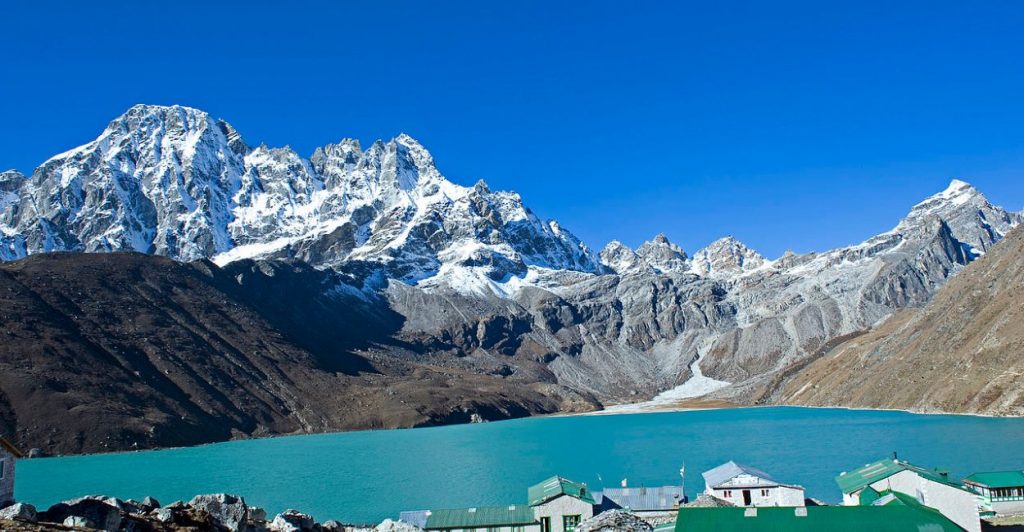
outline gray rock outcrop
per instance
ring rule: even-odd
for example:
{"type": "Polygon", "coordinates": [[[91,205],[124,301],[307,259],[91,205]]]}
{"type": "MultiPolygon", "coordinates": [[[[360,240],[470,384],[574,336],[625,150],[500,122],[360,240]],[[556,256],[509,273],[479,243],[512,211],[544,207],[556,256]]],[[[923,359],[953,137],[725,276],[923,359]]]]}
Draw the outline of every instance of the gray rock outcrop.
{"type": "Polygon", "coordinates": [[[622,510],[610,510],[601,513],[588,519],[584,520],[578,524],[575,530],[579,532],[652,532],[653,528],[651,524],[630,512],[622,510]]]}
{"type": "Polygon", "coordinates": [[[0,509],[0,520],[14,520],[30,522],[35,522],[37,519],[37,511],[35,507],[30,504],[18,502],[0,509]]]}
{"type": "Polygon", "coordinates": [[[249,508],[242,497],[222,493],[209,495],[199,495],[193,498],[188,504],[191,508],[208,513],[217,524],[233,532],[237,532],[242,529],[249,517],[249,508]]]}
{"type": "Polygon", "coordinates": [[[268,529],[274,532],[309,532],[314,530],[318,527],[314,519],[310,516],[295,510],[290,509],[278,514],[270,523],[268,529]]]}

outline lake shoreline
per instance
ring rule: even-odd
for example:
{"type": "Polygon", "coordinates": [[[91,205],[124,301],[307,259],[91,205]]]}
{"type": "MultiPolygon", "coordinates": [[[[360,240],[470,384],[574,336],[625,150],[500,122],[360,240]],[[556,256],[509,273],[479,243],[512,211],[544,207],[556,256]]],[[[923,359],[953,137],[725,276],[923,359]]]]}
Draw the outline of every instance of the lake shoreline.
{"type": "Polygon", "coordinates": [[[249,437],[235,437],[225,440],[207,442],[194,445],[180,446],[154,447],[139,449],[67,454],[46,454],[42,456],[22,459],[27,460],[143,453],[151,451],[163,451],[199,448],[233,442],[268,440],[293,437],[376,432],[394,432],[489,423],[498,423],[517,420],[590,416],[605,416],[692,412],[718,410],[780,408],[795,408],[850,411],[857,412],[893,412],[929,416],[953,416],[992,419],[1020,419],[1024,416],[998,415],[974,413],[916,410],[910,409],[820,405],[771,404],[751,405],[732,403],[722,400],[704,400],[698,397],[686,399],[677,402],[648,405],[649,401],[617,404],[602,409],[583,412],[555,412],[551,413],[484,421],[479,423],[455,423],[409,427],[338,430],[268,434],[249,437]]]}

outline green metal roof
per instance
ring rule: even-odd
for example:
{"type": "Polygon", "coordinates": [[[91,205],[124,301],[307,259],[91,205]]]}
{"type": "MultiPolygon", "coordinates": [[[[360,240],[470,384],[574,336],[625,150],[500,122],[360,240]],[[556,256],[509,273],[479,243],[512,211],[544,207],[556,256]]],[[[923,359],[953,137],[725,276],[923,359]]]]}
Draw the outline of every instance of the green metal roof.
{"type": "Polygon", "coordinates": [[[930,510],[938,511],[926,506],[925,506],[916,498],[908,494],[901,492],[886,489],[879,493],[879,499],[881,500],[890,499],[881,504],[886,506],[893,505],[914,506],[926,508],[930,510]]]}
{"type": "Polygon", "coordinates": [[[562,495],[567,495],[591,504],[595,503],[588,488],[583,484],[572,481],[558,476],[554,476],[528,488],[528,495],[529,505],[533,506],[541,504],[562,495]]]}
{"type": "Polygon", "coordinates": [[[537,522],[531,507],[523,505],[510,505],[508,506],[480,507],[472,508],[432,510],[427,518],[425,529],[430,530],[461,528],[477,528],[507,526],[517,526],[533,524],[537,522]]]}
{"type": "Polygon", "coordinates": [[[889,477],[904,470],[910,470],[927,479],[961,489],[965,489],[961,485],[950,480],[947,473],[939,470],[920,467],[905,461],[890,459],[883,459],[835,477],[835,481],[843,492],[847,494],[855,492],[878,481],[889,477]]]}
{"type": "Polygon", "coordinates": [[[836,482],[844,493],[852,493],[873,483],[893,475],[903,470],[897,461],[890,459],[884,459],[864,466],[853,471],[844,473],[834,478],[836,482]]]}
{"type": "Polygon", "coordinates": [[[877,490],[876,490],[869,486],[866,486],[860,495],[859,500],[860,505],[869,505],[882,496],[877,490]]]}
{"type": "Polygon", "coordinates": [[[942,515],[929,509],[910,505],[888,506],[834,506],[735,508],[731,507],[705,508],[681,508],[678,514],[675,532],[729,531],[734,532],[800,532],[804,531],[861,532],[867,530],[878,532],[892,532],[912,530],[935,532],[962,532],[961,528],[942,515]],[[797,515],[802,510],[806,515],[797,515]]]}
{"type": "Polygon", "coordinates": [[[967,477],[964,481],[990,488],[998,488],[1019,487],[1024,486],[1024,471],[1000,471],[998,472],[985,472],[975,473],[967,477]]]}

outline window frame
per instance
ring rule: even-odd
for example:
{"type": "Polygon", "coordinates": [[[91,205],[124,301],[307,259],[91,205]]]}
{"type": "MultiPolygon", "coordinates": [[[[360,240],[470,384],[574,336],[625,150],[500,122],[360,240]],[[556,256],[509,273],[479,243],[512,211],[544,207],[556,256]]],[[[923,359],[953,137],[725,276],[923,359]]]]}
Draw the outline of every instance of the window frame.
{"type": "Polygon", "coordinates": [[[568,514],[562,516],[563,532],[571,532],[575,531],[576,527],[582,522],[582,514],[568,514]],[[570,528],[568,525],[568,521],[572,519],[576,520],[570,528]]]}

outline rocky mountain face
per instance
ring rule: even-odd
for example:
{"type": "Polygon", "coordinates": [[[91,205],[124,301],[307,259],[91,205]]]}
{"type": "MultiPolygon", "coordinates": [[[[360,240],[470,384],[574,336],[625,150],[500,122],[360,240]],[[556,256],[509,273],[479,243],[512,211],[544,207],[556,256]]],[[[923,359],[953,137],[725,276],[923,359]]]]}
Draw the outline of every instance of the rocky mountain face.
{"type": "Polygon", "coordinates": [[[1016,228],[1003,241],[989,248],[987,253],[944,286],[924,308],[903,309],[872,330],[841,343],[789,380],[774,400],[790,404],[905,409],[930,412],[966,412],[996,415],[1024,415],[1024,355],[1024,228],[1016,228]]]}
{"type": "Polygon", "coordinates": [[[299,263],[238,261],[223,269],[206,260],[183,264],[165,258],[135,254],[60,254],[40,254],[0,265],[0,432],[14,436],[25,448],[40,448],[49,453],[73,453],[190,445],[247,436],[364,428],[395,428],[513,417],[550,412],[594,409],[596,401],[560,386],[527,364],[519,374],[491,374],[417,360],[358,353],[364,346],[395,344],[392,334],[401,318],[374,301],[340,289],[340,276],[299,263]]]}
{"type": "MultiPolygon", "coordinates": [[[[12,171],[0,175],[0,259],[15,260],[4,268],[26,268],[21,284],[34,283],[33,255],[54,251],[95,252],[129,251],[172,258],[184,267],[216,270],[217,288],[261,316],[309,359],[303,366],[359,380],[377,370],[413,387],[421,366],[441,373],[451,389],[418,395],[426,406],[468,400],[454,383],[477,375],[489,382],[533,385],[530,394],[507,399],[523,413],[641,401],[671,388],[675,399],[701,395],[736,403],[772,402],[785,382],[844,339],[862,332],[903,308],[924,306],[946,281],[993,248],[1023,217],[990,204],[980,192],[960,180],[915,206],[892,230],[855,245],[820,253],[791,254],[771,261],[729,236],[689,255],[662,234],[634,250],[614,241],[597,254],[554,221],[540,221],[515,193],[491,191],[483,181],[467,188],[444,179],[427,150],[406,135],[364,149],[352,139],[318,149],[307,160],[288,148],[248,147],[231,125],[185,107],[137,106],[113,121],[95,141],[46,161],[28,177],[12,171]]],[[[336,420],[264,428],[272,432],[367,424],[336,420]]],[[[146,347],[127,327],[99,330],[124,346],[146,347]]],[[[202,300],[188,283],[170,283],[178,291],[150,295],[153,306],[161,296],[202,300]]],[[[83,315],[73,311],[59,324],[65,334],[76,335],[83,315]]],[[[210,359],[238,357],[219,343],[203,352],[210,359]]],[[[243,334],[234,324],[217,322],[210,336],[243,334]]],[[[139,280],[145,270],[171,267],[135,257],[139,280]]],[[[16,327],[21,314],[9,311],[3,326],[16,327]]],[[[323,417],[338,405],[338,397],[324,400],[323,417]]],[[[91,259],[67,258],[69,271],[91,259]]],[[[143,293],[129,290],[120,305],[143,293]]],[[[325,377],[323,388],[342,386],[325,377]]],[[[220,412],[206,401],[203,412],[220,412]]],[[[161,393],[181,393],[177,384],[161,393]]],[[[54,298],[65,288],[53,284],[54,298]]]]}
{"type": "Polygon", "coordinates": [[[490,191],[483,182],[467,189],[442,178],[427,150],[405,134],[386,143],[378,141],[365,151],[351,138],[319,149],[307,160],[288,148],[248,147],[231,125],[194,108],[138,105],[110,123],[95,141],[47,160],[27,179],[8,171],[0,180],[4,208],[0,257],[10,260],[34,253],[54,251],[133,251],[165,256],[185,262],[209,257],[222,264],[245,258],[297,258],[324,268],[362,262],[392,278],[413,282],[448,273],[463,277],[499,280],[525,273],[527,266],[595,272],[603,271],[595,255],[555,222],[543,222],[524,207],[518,194],[490,191]]]}

